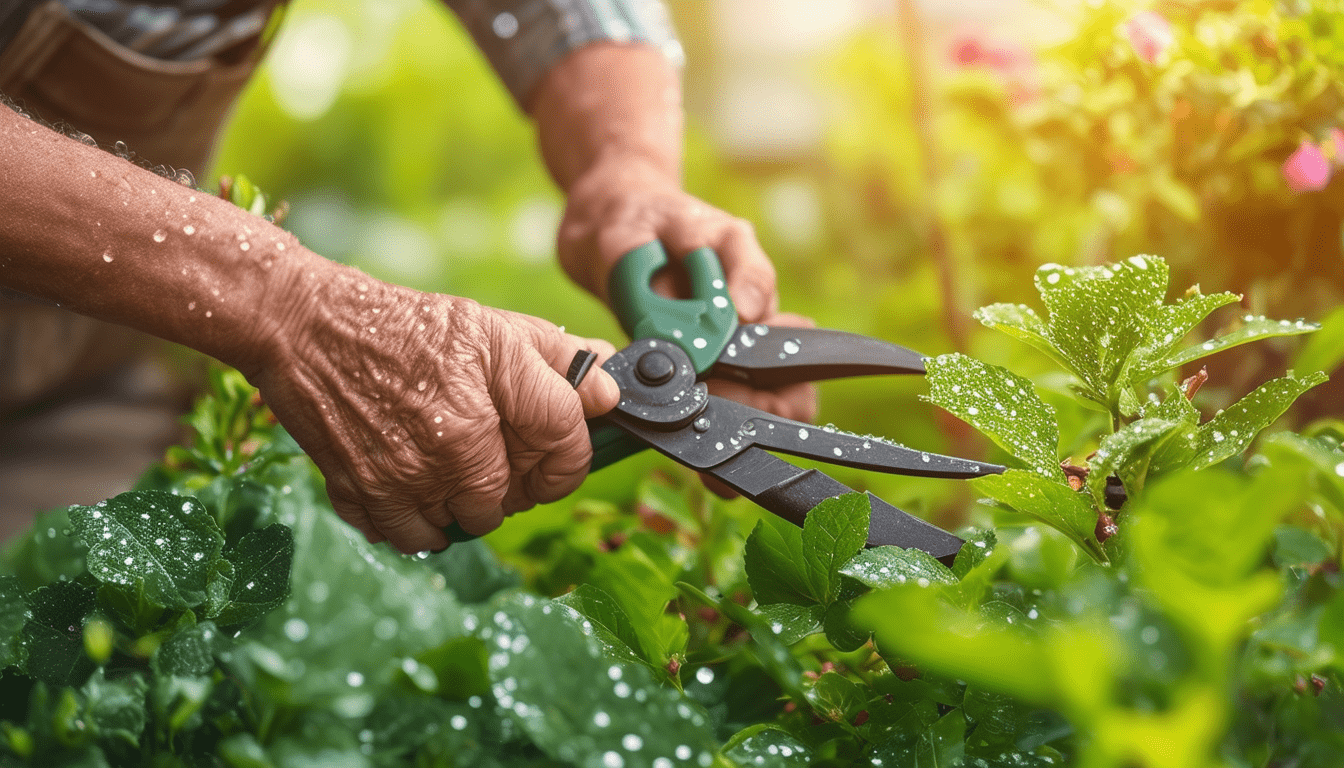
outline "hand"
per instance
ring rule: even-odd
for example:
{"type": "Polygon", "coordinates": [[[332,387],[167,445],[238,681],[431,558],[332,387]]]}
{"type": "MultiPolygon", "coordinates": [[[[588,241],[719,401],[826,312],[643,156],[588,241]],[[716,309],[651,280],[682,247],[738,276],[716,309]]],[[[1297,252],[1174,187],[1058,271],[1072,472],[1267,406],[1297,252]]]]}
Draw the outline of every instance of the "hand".
{"type": "MultiPolygon", "coordinates": [[[[558,233],[558,259],[572,279],[607,303],[607,279],[616,262],[629,250],[660,239],[674,261],[701,247],[714,248],[725,270],[728,290],[743,323],[763,322],[778,311],[775,269],[756,239],[750,223],[711,206],[684,192],[677,181],[658,165],[628,154],[601,160],[569,187],[568,203],[558,233]]],[[[677,270],[668,270],[658,275],[653,289],[666,295],[689,295],[685,275],[677,270]]]]}
{"type": "Polygon", "coordinates": [[[587,348],[604,360],[615,352],[607,342],[573,336],[538,318],[492,309],[465,299],[419,292],[377,281],[339,266],[337,278],[326,280],[276,335],[271,362],[249,375],[279,419],[313,459],[326,479],[328,495],[337,513],[375,543],[385,539],[404,552],[442,549],[449,544],[441,529],[456,520],[468,533],[483,534],[497,527],[506,515],[563,497],[574,490],[587,474],[592,449],[583,419],[607,413],[620,399],[612,377],[595,365],[576,392],[563,377],[576,351],[587,348]]]}

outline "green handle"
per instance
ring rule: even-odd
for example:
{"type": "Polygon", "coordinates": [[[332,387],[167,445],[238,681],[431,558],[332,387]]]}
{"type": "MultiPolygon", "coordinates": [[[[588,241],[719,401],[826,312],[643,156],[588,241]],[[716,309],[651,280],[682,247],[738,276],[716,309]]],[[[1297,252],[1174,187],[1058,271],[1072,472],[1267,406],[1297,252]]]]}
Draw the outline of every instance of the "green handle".
{"type": "Polygon", "coordinates": [[[628,252],[615,266],[609,279],[609,293],[613,309],[624,330],[635,340],[658,338],[677,344],[689,355],[697,373],[705,373],[717,360],[737,326],[736,311],[728,295],[725,276],[720,262],[713,249],[701,248],[690,253],[683,262],[690,276],[693,299],[674,299],[658,295],[651,289],[651,280],[657,271],[668,264],[668,258],[660,241],[653,241],[628,252]]]}

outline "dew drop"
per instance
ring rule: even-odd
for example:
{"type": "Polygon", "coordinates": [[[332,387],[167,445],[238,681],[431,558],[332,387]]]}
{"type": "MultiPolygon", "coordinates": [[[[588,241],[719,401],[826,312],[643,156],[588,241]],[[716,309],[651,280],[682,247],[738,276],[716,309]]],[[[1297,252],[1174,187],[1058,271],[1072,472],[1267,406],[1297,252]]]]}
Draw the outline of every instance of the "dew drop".
{"type": "Polygon", "coordinates": [[[625,735],[622,739],[622,746],[629,751],[637,751],[641,749],[643,745],[643,741],[641,737],[636,734],[631,733],[625,735]]]}
{"type": "Polygon", "coordinates": [[[152,238],[155,243],[163,243],[167,237],[167,233],[163,230],[158,230],[153,234],[152,238]]]}
{"type": "Polygon", "coordinates": [[[192,224],[188,224],[183,227],[183,233],[189,236],[192,235],[196,232],[196,228],[192,224]]]}
{"type": "Polygon", "coordinates": [[[103,252],[102,257],[104,261],[109,263],[113,261],[114,257],[110,254],[110,250],[103,252]]]}
{"type": "Polygon", "coordinates": [[[803,428],[799,428],[798,435],[799,439],[805,440],[809,438],[809,433],[807,429],[803,428]]]}
{"type": "Polygon", "coordinates": [[[308,625],[303,619],[297,618],[290,618],[284,625],[284,633],[292,642],[299,642],[305,639],[309,633],[309,629],[308,625]]]}
{"type": "Polygon", "coordinates": [[[594,714],[593,721],[596,726],[601,727],[606,727],[610,725],[611,720],[609,715],[604,711],[599,710],[594,714]]]}
{"type": "Polygon", "coordinates": [[[782,344],[783,351],[787,354],[797,354],[800,350],[800,346],[795,340],[787,340],[782,344]]]}
{"type": "Polygon", "coordinates": [[[427,389],[427,381],[421,381],[417,383],[417,390],[422,392],[427,389]]]}

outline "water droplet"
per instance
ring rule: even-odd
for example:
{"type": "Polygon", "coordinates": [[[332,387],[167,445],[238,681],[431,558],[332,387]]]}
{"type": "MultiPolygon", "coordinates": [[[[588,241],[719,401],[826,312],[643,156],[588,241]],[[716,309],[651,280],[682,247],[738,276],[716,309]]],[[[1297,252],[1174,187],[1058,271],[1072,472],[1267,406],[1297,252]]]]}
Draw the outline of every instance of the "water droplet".
{"type": "Polygon", "coordinates": [[[468,723],[467,719],[463,715],[457,714],[450,719],[450,726],[455,730],[460,731],[465,729],[468,723]]]}
{"type": "Polygon", "coordinates": [[[606,727],[610,725],[610,716],[604,711],[599,710],[594,714],[593,721],[596,726],[601,727],[606,727]]]}
{"type": "Polygon", "coordinates": [[[134,561],[133,559],[134,558],[129,556],[125,558],[124,563],[126,565],[132,565],[134,561]]]}
{"type": "Polygon", "coordinates": [[[624,764],[624,758],[618,753],[614,751],[607,751],[602,758],[602,763],[605,768],[623,768],[624,764]]]}
{"type": "Polygon", "coordinates": [[[240,250],[245,251],[245,252],[250,250],[250,243],[246,241],[240,242],[240,250]]]}
{"type": "Polygon", "coordinates": [[[303,640],[308,636],[309,630],[308,624],[302,619],[298,618],[290,618],[284,625],[284,633],[292,642],[299,642],[303,640]]]}
{"type": "Polygon", "coordinates": [[[834,447],[833,452],[835,456],[839,457],[843,456],[843,450],[838,447],[834,447]]]}
{"type": "Polygon", "coordinates": [[[1056,284],[1060,281],[1060,277],[1059,273],[1050,273],[1046,278],[1047,283],[1052,284],[1056,284]]]}
{"type": "Polygon", "coordinates": [[[167,233],[163,230],[158,230],[153,234],[152,238],[155,243],[161,243],[165,241],[167,237],[167,233]]]}
{"type": "Polygon", "coordinates": [[[720,451],[724,449],[724,444],[721,442],[716,442],[715,447],[715,449],[720,451]]]}
{"type": "Polygon", "coordinates": [[[188,224],[183,227],[183,233],[189,236],[192,235],[196,232],[196,228],[192,224],[188,224]]]}
{"type": "Polygon", "coordinates": [[[200,561],[203,557],[203,553],[198,552],[193,554],[193,561],[200,561]]]}
{"type": "Polygon", "coordinates": [[[211,318],[213,314],[212,311],[207,310],[205,313],[205,317],[207,318],[211,318]]]}
{"type": "Polygon", "coordinates": [[[631,733],[625,735],[622,739],[622,746],[629,751],[637,751],[641,749],[643,745],[643,741],[641,737],[636,734],[631,733]]]}
{"type": "Polygon", "coordinates": [[[805,440],[809,438],[809,433],[807,429],[803,428],[799,428],[798,435],[799,439],[805,440]]]}
{"type": "Polygon", "coordinates": [[[104,261],[109,263],[113,261],[114,257],[110,254],[110,250],[103,251],[102,257],[104,261]]]}
{"type": "Polygon", "coordinates": [[[722,309],[728,307],[728,301],[726,297],[722,296],[713,296],[712,302],[715,307],[722,309]]]}
{"type": "Polygon", "coordinates": [[[713,670],[708,667],[700,667],[696,673],[696,678],[699,683],[706,685],[712,683],[715,678],[715,674],[713,670]]]}
{"type": "Polygon", "coordinates": [[[677,759],[685,761],[690,759],[692,755],[692,751],[690,747],[684,744],[679,746],[673,751],[677,759]]]}
{"type": "Polygon", "coordinates": [[[800,346],[798,342],[794,340],[787,340],[782,344],[783,351],[787,354],[797,354],[800,350],[800,346]]]}
{"type": "Polygon", "coordinates": [[[1334,470],[1336,474],[1341,477],[1344,477],[1344,462],[1341,462],[1335,466],[1334,470]]]}
{"type": "Polygon", "coordinates": [[[706,348],[707,344],[706,339],[697,337],[692,342],[693,346],[698,349],[702,349],[706,348]]]}
{"type": "Polygon", "coordinates": [[[630,686],[622,680],[614,686],[613,691],[618,698],[626,698],[631,694],[632,690],[630,686]]]}

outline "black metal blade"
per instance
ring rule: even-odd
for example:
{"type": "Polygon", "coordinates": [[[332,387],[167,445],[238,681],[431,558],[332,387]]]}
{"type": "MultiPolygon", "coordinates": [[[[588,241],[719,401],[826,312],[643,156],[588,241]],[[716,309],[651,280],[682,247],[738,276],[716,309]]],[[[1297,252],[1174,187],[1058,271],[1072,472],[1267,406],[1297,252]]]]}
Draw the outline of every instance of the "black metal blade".
{"type": "Polygon", "coordinates": [[[925,374],[924,356],[910,349],[866,336],[828,329],[794,328],[754,324],[739,327],[708,376],[743,382],[757,388],[772,389],[796,383],[854,376],[896,374],[925,374]]]}
{"type": "MultiPolygon", "coordinates": [[[[823,500],[854,492],[850,488],[817,470],[799,468],[758,448],[751,448],[716,466],[706,470],[760,506],[801,527],[808,512],[823,500]]],[[[950,567],[963,542],[960,538],[907,513],[868,493],[872,509],[867,546],[891,545],[923,550],[950,567]]]]}

